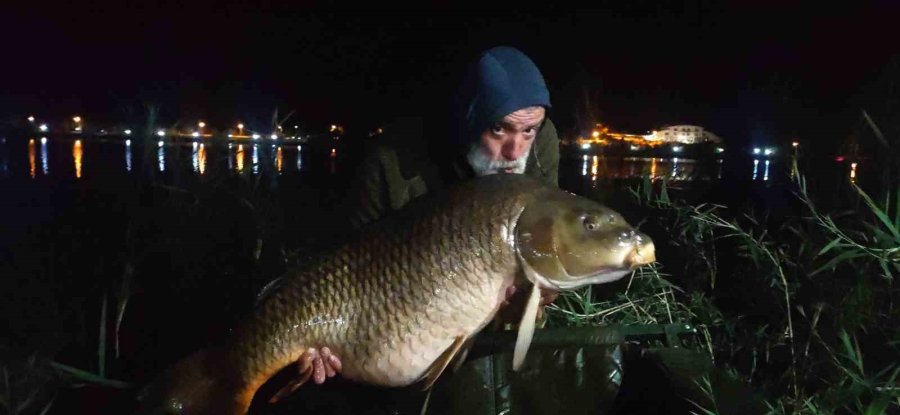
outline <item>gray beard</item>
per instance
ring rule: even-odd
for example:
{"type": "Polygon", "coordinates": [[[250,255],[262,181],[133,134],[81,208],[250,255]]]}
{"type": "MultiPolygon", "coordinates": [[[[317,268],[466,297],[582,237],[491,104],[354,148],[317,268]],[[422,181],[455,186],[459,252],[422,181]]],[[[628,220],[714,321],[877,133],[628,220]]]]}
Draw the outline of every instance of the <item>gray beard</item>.
{"type": "Polygon", "coordinates": [[[511,173],[520,174],[525,172],[527,161],[531,148],[530,148],[519,158],[513,161],[497,160],[491,160],[484,152],[479,144],[473,144],[470,148],[467,155],[467,160],[475,172],[477,176],[482,176],[500,173],[508,168],[512,168],[511,173]]]}

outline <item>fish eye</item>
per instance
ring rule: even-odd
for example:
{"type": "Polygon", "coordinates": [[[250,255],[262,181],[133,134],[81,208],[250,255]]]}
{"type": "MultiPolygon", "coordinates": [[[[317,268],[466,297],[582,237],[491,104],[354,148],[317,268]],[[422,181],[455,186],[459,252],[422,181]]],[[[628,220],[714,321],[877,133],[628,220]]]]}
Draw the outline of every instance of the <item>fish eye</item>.
{"type": "Polygon", "coordinates": [[[583,218],[583,225],[586,230],[590,231],[594,231],[598,229],[599,229],[599,225],[596,221],[594,217],[587,215],[586,214],[583,218]]]}

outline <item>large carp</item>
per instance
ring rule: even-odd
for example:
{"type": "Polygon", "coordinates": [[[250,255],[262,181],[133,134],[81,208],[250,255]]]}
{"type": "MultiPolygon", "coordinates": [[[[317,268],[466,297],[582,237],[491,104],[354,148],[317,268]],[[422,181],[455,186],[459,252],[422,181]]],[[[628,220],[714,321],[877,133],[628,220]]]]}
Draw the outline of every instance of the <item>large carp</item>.
{"type": "Polygon", "coordinates": [[[646,236],[632,229],[618,213],[593,201],[542,184],[523,175],[500,174],[474,179],[438,196],[417,200],[391,217],[364,230],[350,242],[314,262],[288,272],[222,344],[197,353],[177,363],[146,389],[143,401],[145,413],[199,414],[245,414],[257,390],[274,374],[295,363],[302,376],[296,387],[311,376],[319,382],[339,371],[346,379],[389,387],[410,385],[421,380],[429,386],[475,334],[490,322],[517,280],[531,282],[531,291],[520,325],[513,366],[519,367],[530,342],[541,289],[557,291],[617,280],[638,266],[655,260],[653,243],[646,236]]]}

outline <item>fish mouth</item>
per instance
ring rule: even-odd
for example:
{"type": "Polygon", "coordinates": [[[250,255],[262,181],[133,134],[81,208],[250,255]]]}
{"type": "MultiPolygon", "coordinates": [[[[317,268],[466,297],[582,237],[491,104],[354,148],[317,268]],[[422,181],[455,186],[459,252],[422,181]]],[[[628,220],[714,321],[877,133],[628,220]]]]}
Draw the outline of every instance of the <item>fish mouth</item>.
{"type": "Polygon", "coordinates": [[[547,283],[557,290],[571,290],[586,285],[607,283],[616,281],[629,274],[641,266],[652,263],[656,260],[655,253],[655,247],[650,243],[633,249],[626,255],[622,266],[618,267],[610,266],[606,267],[602,267],[595,271],[584,275],[570,275],[568,279],[558,280],[547,279],[547,283]]]}
{"type": "Polygon", "coordinates": [[[625,264],[632,270],[644,265],[652,263],[656,261],[655,252],[655,247],[652,243],[648,243],[635,248],[626,256],[625,264]]]}
{"type": "Polygon", "coordinates": [[[631,273],[634,269],[630,268],[607,268],[597,272],[581,276],[574,276],[570,279],[564,280],[549,280],[555,289],[562,291],[570,290],[587,285],[606,283],[612,282],[618,280],[631,273]]]}

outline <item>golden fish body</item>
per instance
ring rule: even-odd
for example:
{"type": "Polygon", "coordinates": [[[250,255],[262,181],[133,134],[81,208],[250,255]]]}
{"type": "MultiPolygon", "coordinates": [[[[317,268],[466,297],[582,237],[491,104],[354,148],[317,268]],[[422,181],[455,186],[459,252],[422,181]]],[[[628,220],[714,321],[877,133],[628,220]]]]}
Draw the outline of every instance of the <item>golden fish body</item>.
{"type": "Polygon", "coordinates": [[[440,196],[415,202],[391,218],[365,229],[351,242],[311,264],[287,273],[235,331],[225,345],[184,360],[164,376],[149,402],[167,413],[202,414],[213,413],[244,414],[258,388],[277,372],[296,361],[309,349],[327,347],[342,360],[342,375],[348,379],[384,386],[405,386],[421,380],[456,342],[473,337],[493,318],[518,275],[523,275],[523,261],[533,283],[554,289],[574,287],[582,276],[569,273],[566,268],[584,270],[593,266],[615,280],[633,267],[634,249],[643,248],[645,262],[652,257],[652,242],[633,242],[636,234],[616,213],[597,204],[537,182],[522,175],[494,175],[471,181],[440,196]],[[583,215],[590,211],[600,215],[605,226],[610,219],[620,222],[592,241],[572,229],[589,227],[583,215]],[[578,246],[616,254],[597,259],[578,257],[586,251],[578,246]],[[556,267],[563,270],[566,283],[556,284],[556,267]],[[556,206],[571,207],[576,216],[558,210],[556,206]],[[572,224],[553,224],[563,218],[572,224]]]}

